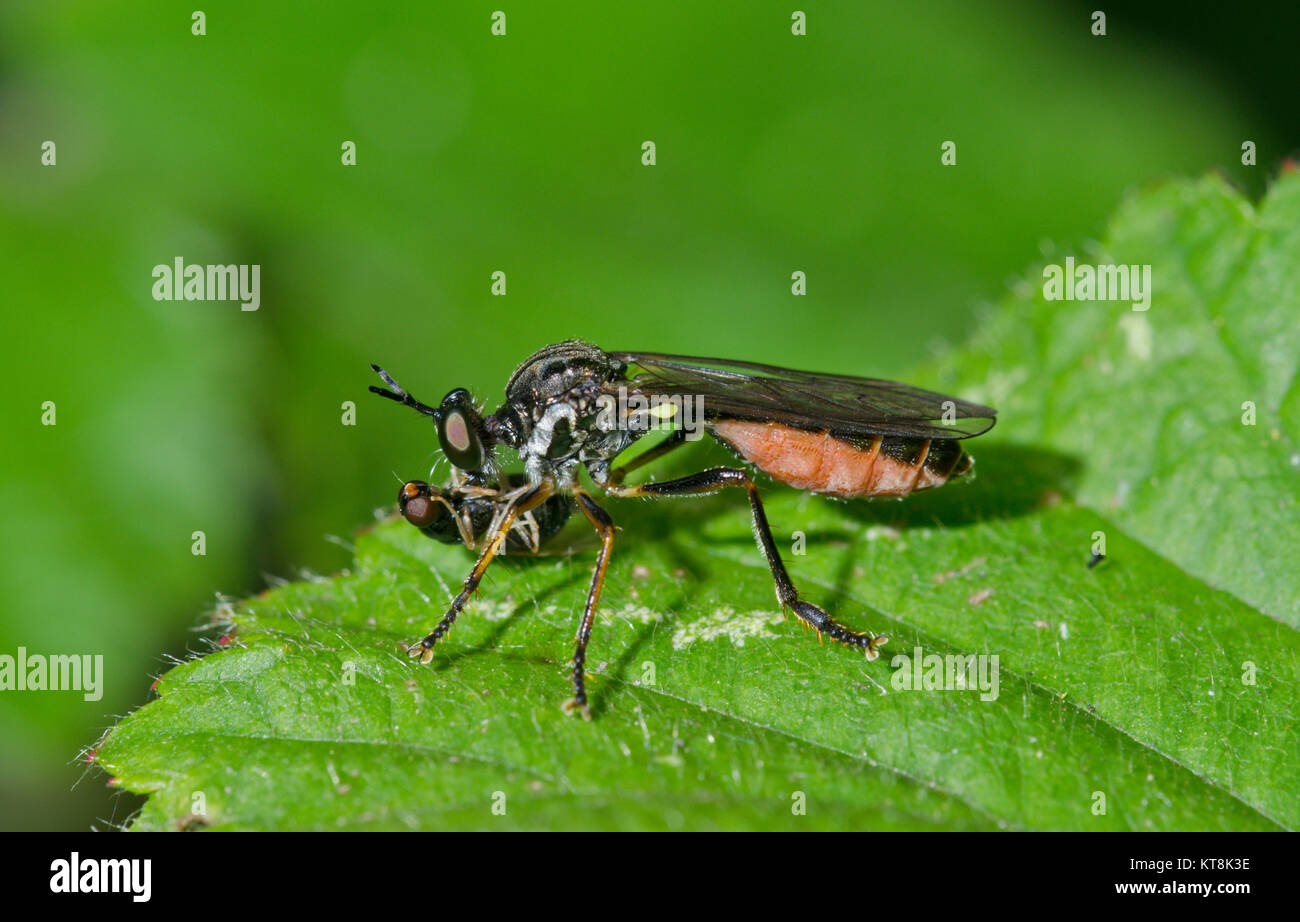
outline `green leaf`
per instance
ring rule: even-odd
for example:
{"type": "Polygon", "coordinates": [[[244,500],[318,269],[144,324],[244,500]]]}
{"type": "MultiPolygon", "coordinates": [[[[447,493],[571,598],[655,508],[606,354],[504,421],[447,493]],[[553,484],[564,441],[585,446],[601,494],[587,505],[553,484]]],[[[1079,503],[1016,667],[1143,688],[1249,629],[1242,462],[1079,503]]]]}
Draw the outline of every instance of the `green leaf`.
{"type": "MultiPolygon", "coordinates": [[[[880,661],[817,640],[775,609],[771,579],[752,540],[743,494],[672,503],[606,502],[621,531],[588,656],[595,721],[563,715],[568,658],[594,555],[580,527],[560,537],[575,553],[499,562],[431,666],[413,665],[400,650],[434,624],[472,562],[466,551],[431,543],[401,521],[385,521],[357,537],[355,568],[331,579],[287,584],[232,607],[233,643],[164,675],[156,699],[125,719],[102,740],[95,759],[125,788],[151,794],[137,828],[833,828],[1271,829],[1300,827],[1297,703],[1300,684],[1300,517],[1296,516],[1300,250],[1300,180],[1281,179],[1258,212],[1217,179],[1166,184],[1126,201],[1102,245],[1080,262],[1151,265],[1155,295],[1146,313],[1117,302],[1044,301],[1037,271],[986,323],[973,345],[952,355],[929,381],[999,406],[999,427],[973,444],[979,478],[903,501],[839,504],[777,488],[765,489],[769,516],[798,587],[850,626],[891,636],[880,661]],[[922,653],[998,656],[997,697],[972,689],[900,690],[889,658],[922,653]],[[1087,568],[1096,532],[1105,533],[1107,562],[1087,568]],[[1255,402],[1257,425],[1242,425],[1243,401],[1255,402]]],[[[727,456],[704,445],[689,448],[671,470],[697,469],[727,456]]]]}

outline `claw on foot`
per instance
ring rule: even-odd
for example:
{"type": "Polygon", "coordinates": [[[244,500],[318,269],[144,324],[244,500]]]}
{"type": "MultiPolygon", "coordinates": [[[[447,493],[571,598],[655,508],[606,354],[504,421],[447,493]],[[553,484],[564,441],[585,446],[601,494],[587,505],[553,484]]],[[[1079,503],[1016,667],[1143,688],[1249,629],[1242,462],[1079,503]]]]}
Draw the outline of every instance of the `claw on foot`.
{"type": "Polygon", "coordinates": [[[409,646],[406,651],[409,658],[418,658],[422,664],[428,664],[433,659],[433,651],[432,647],[424,647],[423,641],[409,646]]]}
{"type": "Polygon", "coordinates": [[[562,705],[563,711],[568,714],[580,713],[583,718],[587,721],[592,720],[592,714],[589,707],[585,704],[579,704],[576,699],[572,698],[565,701],[562,705]]]}

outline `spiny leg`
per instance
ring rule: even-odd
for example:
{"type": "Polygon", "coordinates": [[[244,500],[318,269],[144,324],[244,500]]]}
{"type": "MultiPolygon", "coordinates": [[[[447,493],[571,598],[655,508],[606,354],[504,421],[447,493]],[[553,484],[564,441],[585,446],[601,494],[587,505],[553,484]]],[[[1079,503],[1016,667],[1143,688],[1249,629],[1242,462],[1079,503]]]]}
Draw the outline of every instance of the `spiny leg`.
{"type": "Polygon", "coordinates": [[[886,636],[855,632],[837,623],[820,607],[801,599],[788,574],[778,551],[756,486],[745,471],[733,468],[713,468],[700,473],[672,480],[629,487],[610,484],[605,489],[612,495],[624,497],[677,496],[708,494],[730,487],[741,487],[747,491],[750,501],[754,530],[759,547],[767,561],[775,582],[777,598],[780,604],[790,608],[801,620],[832,639],[848,645],[864,649],[867,658],[874,661],[879,655],[878,648],[889,640],[886,636]]]}
{"type": "Polygon", "coordinates": [[[593,624],[595,611],[602,590],[616,528],[606,511],[588,494],[580,490],[575,490],[574,494],[579,506],[601,538],[601,544],[581,623],[577,634],[572,677],[574,697],[563,704],[566,713],[580,712],[585,719],[590,720],[592,715],[587,703],[585,684],[585,666],[586,650],[593,624]]]}
{"type": "Polygon", "coordinates": [[[433,647],[449,631],[471,596],[476,590],[484,573],[494,558],[498,554],[518,516],[535,508],[547,499],[554,490],[550,482],[543,482],[510,501],[509,505],[498,515],[496,524],[487,537],[487,543],[459,593],[452,602],[447,612],[435,628],[421,641],[408,647],[407,652],[411,658],[418,657],[422,663],[429,664],[433,655],[433,647]]]}

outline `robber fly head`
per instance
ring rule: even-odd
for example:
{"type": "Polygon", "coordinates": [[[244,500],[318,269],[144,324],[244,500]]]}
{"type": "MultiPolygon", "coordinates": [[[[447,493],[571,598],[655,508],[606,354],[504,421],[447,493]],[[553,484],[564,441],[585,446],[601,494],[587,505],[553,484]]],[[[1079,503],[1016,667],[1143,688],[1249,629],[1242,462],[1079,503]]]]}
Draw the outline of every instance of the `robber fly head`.
{"type": "Polygon", "coordinates": [[[379,366],[372,364],[371,368],[377,372],[389,387],[385,388],[371,386],[370,391],[410,407],[434,420],[441,449],[452,465],[471,475],[480,475],[491,469],[496,439],[489,430],[479,410],[475,406],[468,390],[460,387],[448,393],[438,407],[431,407],[415,399],[379,366]]]}
{"type": "Polygon", "coordinates": [[[433,415],[442,451],[453,465],[463,471],[475,474],[483,472],[490,464],[493,444],[480,414],[473,404],[469,392],[462,387],[448,393],[433,415]]]}

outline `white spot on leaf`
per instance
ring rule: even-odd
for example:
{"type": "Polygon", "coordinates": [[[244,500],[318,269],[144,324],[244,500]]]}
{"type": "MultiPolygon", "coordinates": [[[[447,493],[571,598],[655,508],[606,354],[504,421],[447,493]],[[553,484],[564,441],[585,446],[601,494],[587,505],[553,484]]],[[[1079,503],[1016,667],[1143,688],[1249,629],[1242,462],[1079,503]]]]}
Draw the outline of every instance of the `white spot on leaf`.
{"type": "Polygon", "coordinates": [[[747,639],[754,637],[776,637],[768,628],[783,621],[783,615],[779,612],[759,610],[738,614],[729,606],[722,606],[707,616],[680,628],[674,633],[672,641],[674,649],[681,649],[698,641],[708,641],[726,637],[737,647],[744,647],[747,639]]]}

